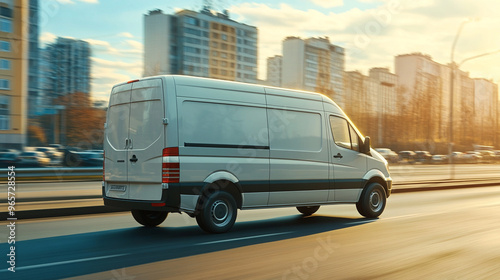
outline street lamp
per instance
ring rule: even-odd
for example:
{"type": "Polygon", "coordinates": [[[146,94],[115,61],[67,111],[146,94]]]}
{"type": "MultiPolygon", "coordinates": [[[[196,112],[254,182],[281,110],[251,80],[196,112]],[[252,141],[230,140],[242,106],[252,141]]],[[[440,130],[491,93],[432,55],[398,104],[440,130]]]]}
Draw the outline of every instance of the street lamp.
{"type": "MultiPolygon", "coordinates": [[[[462,64],[470,60],[498,53],[500,53],[500,49],[493,51],[473,56],[467,58],[463,60],[459,63],[455,65],[454,58],[454,52],[457,41],[463,28],[465,24],[471,22],[471,19],[465,19],[461,24],[454,39],[451,51],[451,61],[450,65],[451,69],[450,78],[450,110],[449,133],[449,153],[450,175],[450,179],[454,179],[455,172],[455,168],[453,160],[453,106],[454,86],[454,82],[455,70],[460,68],[462,64]]],[[[474,21],[478,21],[478,18],[475,18],[474,21]]]]}

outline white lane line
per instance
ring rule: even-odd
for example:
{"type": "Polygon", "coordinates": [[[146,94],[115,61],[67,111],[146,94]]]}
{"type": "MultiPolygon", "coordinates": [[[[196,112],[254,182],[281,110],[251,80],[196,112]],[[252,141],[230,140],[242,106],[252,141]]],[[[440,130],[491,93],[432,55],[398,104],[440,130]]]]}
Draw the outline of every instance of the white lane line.
{"type": "MultiPolygon", "coordinates": [[[[123,256],[128,254],[116,254],[118,255],[113,255],[98,257],[80,259],[57,262],[42,264],[19,267],[16,267],[16,271],[33,269],[60,265],[75,263],[82,262],[97,260],[109,258],[118,257],[123,256]]],[[[7,271],[7,269],[6,269],[0,271],[7,271]]]]}
{"type": "Polygon", "coordinates": [[[242,240],[259,238],[264,237],[274,236],[278,235],[282,235],[292,233],[290,230],[289,232],[273,233],[269,234],[265,234],[253,236],[244,237],[228,239],[224,240],[220,240],[204,242],[198,243],[194,245],[203,245],[220,243],[227,242],[242,240]]]}

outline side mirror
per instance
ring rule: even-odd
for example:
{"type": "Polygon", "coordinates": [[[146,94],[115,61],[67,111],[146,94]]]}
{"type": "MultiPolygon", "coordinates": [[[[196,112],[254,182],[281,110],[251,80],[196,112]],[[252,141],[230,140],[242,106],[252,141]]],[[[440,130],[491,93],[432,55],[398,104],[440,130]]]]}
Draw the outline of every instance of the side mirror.
{"type": "Polygon", "coordinates": [[[370,137],[368,136],[366,136],[363,143],[361,151],[363,153],[370,155],[371,141],[370,137]]]}

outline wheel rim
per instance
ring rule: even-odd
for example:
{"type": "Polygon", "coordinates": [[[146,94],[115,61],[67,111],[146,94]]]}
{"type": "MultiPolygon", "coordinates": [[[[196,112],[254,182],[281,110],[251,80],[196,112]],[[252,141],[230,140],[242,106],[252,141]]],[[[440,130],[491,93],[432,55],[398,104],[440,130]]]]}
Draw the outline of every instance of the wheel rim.
{"type": "Polygon", "coordinates": [[[226,201],[220,200],[216,200],[212,205],[211,210],[211,214],[213,222],[218,226],[222,227],[229,223],[230,220],[232,215],[231,211],[231,208],[226,201]]]}
{"type": "Polygon", "coordinates": [[[381,191],[377,189],[375,189],[370,193],[369,204],[370,207],[373,212],[379,212],[382,208],[384,204],[383,195],[381,191]]]}

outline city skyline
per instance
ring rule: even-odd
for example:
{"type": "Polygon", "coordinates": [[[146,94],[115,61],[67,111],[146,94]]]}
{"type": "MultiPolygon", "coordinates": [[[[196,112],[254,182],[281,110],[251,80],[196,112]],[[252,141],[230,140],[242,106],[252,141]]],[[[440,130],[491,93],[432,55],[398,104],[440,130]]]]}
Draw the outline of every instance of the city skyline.
{"type": "MultiPolygon", "coordinates": [[[[258,79],[266,79],[266,59],[280,53],[282,41],[288,36],[313,37],[328,36],[333,44],[346,48],[346,71],[359,70],[366,75],[371,67],[387,67],[394,72],[394,57],[400,54],[418,52],[428,54],[437,62],[445,64],[450,61],[451,46],[459,25],[467,18],[477,19],[465,25],[455,51],[455,61],[459,62],[468,57],[498,49],[500,39],[493,31],[500,21],[495,15],[497,3],[487,0],[461,2],[459,6],[449,1],[383,1],[371,0],[349,1],[311,1],[278,2],[264,1],[245,2],[241,1],[232,1],[230,6],[226,1],[212,1],[215,10],[228,9],[230,17],[237,21],[256,26],[259,31],[258,48],[259,52],[258,79]]],[[[182,9],[200,10],[203,6],[203,0],[184,1],[181,6],[161,1],[150,1],[143,3],[128,1],[119,3],[90,0],[54,0],[41,2],[40,39],[42,46],[53,41],[58,36],[87,40],[92,46],[94,54],[92,58],[93,70],[92,95],[95,100],[107,100],[112,85],[133,78],[142,77],[143,41],[143,29],[142,16],[152,9],[161,9],[166,13],[173,13],[182,9]]],[[[471,77],[480,77],[499,82],[500,54],[468,62],[460,68],[469,72],[471,77]]]]}

